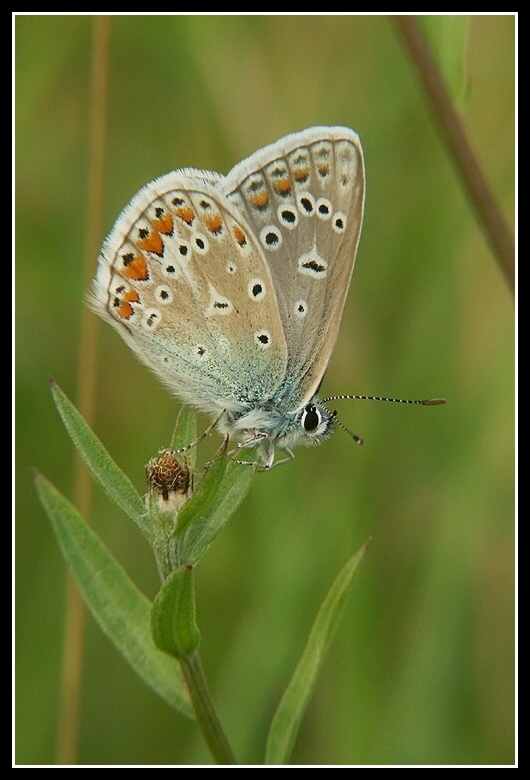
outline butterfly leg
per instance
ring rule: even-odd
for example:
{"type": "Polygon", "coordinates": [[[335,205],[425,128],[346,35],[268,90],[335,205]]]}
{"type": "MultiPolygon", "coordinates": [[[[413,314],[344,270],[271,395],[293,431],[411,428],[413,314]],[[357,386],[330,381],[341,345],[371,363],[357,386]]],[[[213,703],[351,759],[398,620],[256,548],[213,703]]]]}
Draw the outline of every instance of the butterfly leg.
{"type": "Polygon", "coordinates": [[[251,465],[262,471],[269,471],[277,466],[290,462],[295,456],[291,449],[287,448],[282,448],[287,457],[274,461],[276,449],[272,441],[265,436],[258,437],[256,436],[253,440],[242,443],[238,447],[234,452],[241,448],[261,442],[264,446],[265,450],[263,453],[263,462],[235,460],[236,463],[243,465],[251,465]]]}
{"type": "Polygon", "coordinates": [[[274,458],[274,447],[268,438],[266,433],[255,431],[248,431],[248,437],[238,444],[228,455],[232,455],[241,450],[261,444],[265,447],[266,451],[265,463],[257,461],[245,461],[234,459],[234,462],[240,465],[246,465],[253,466],[262,470],[270,468],[274,458]]]}
{"type": "Polygon", "coordinates": [[[183,454],[199,444],[206,436],[208,436],[215,427],[221,418],[226,412],[224,409],[214,420],[203,432],[200,436],[190,443],[184,447],[173,451],[175,455],[176,454],[183,454]]]}
{"type": "Polygon", "coordinates": [[[283,448],[283,450],[287,455],[287,457],[281,459],[274,462],[268,463],[266,465],[262,466],[262,470],[270,470],[280,465],[285,464],[293,460],[295,457],[294,453],[288,448],[283,448]]]}

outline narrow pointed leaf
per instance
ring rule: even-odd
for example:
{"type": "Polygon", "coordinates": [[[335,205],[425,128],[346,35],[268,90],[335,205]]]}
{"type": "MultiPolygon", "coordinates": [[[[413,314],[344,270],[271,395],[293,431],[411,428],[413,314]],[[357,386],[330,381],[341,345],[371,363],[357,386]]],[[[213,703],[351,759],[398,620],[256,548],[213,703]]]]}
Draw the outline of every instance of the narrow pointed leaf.
{"type": "Polygon", "coordinates": [[[225,451],[221,451],[214,460],[209,470],[204,476],[195,495],[180,513],[176,534],[178,541],[179,560],[181,564],[189,563],[195,565],[204,554],[247,494],[254,476],[254,467],[238,465],[228,457],[225,451]]]}
{"type": "MultiPolygon", "coordinates": [[[[197,423],[196,414],[194,410],[187,406],[183,405],[180,410],[175,427],[170,446],[172,450],[178,450],[187,447],[197,439],[197,423]]],[[[197,449],[194,445],[185,453],[191,468],[193,470],[195,466],[197,449]]]]}
{"type": "Polygon", "coordinates": [[[314,623],[305,649],[292,678],[280,702],[272,722],[267,741],[265,764],[281,765],[288,762],[299,730],[302,718],[312,693],[334,632],[338,624],[358,566],[370,542],[369,540],[348,562],[338,575],[320,609],[314,623]]]}
{"type": "Polygon", "coordinates": [[[65,426],[81,457],[98,483],[108,495],[140,529],[144,535],[149,536],[148,528],[145,521],[146,513],[143,501],[128,478],[115,463],[101,442],[88,425],[76,408],[52,379],[51,388],[54,401],[65,426]]]}
{"type": "Polygon", "coordinates": [[[175,538],[185,534],[194,523],[196,518],[200,515],[207,515],[210,508],[221,485],[226,470],[227,462],[226,448],[223,446],[211,463],[208,469],[203,476],[193,496],[184,506],[179,514],[178,525],[175,531],[175,538]]]}
{"type": "Polygon", "coordinates": [[[35,481],[40,499],[50,520],[64,557],[77,582],[89,609],[101,628],[143,680],[176,710],[189,717],[193,716],[179,663],[155,647],[150,626],[151,603],[137,588],[120,565],[74,507],[41,475],[37,473],[35,481]]]}

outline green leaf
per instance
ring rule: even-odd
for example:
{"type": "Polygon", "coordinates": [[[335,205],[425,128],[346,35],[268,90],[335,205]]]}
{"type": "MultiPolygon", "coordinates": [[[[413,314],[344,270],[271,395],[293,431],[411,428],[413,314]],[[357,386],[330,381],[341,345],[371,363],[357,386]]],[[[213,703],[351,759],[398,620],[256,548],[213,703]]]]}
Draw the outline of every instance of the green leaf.
{"type": "Polygon", "coordinates": [[[36,486],[41,501],[50,520],[64,557],[74,577],[93,616],[105,633],[143,680],[176,710],[189,717],[193,716],[179,664],[157,648],[153,641],[150,625],[151,603],[137,588],[119,564],[73,506],[41,474],[36,474],[36,486]]]}
{"type": "MultiPolygon", "coordinates": [[[[180,409],[175,428],[171,441],[170,450],[178,450],[187,447],[196,441],[197,435],[197,423],[196,414],[194,410],[187,406],[183,405],[180,409]]],[[[192,471],[195,467],[197,447],[193,446],[185,453],[192,471]]]]}
{"type": "Polygon", "coordinates": [[[209,465],[198,485],[194,495],[183,507],[179,514],[178,523],[175,533],[176,538],[183,536],[196,521],[199,516],[203,515],[207,516],[210,508],[221,485],[226,469],[228,459],[225,443],[223,445],[209,465]]]}
{"type": "Polygon", "coordinates": [[[101,442],[92,431],[82,416],[56,383],[52,379],[51,388],[54,401],[65,426],[81,457],[88,467],[95,479],[107,494],[139,528],[145,536],[150,537],[149,527],[146,521],[146,511],[143,501],[128,478],[115,463],[101,442]]]}
{"type": "Polygon", "coordinates": [[[180,566],[170,574],[163,584],[153,603],[151,611],[151,625],[154,642],[159,649],[179,659],[189,658],[197,650],[200,640],[200,634],[196,622],[194,576],[193,566],[180,566]]]}
{"type": "Polygon", "coordinates": [[[195,495],[183,508],[180,514],[176,532],[176,539],[178,547],[178,559],[181,564],[196,564],[204,554],[247,494],[253,479],[255,470],[252,466],[243,466],[232,461],[223,446],[201,481],[195,495]]]}
{"type": "Polygon", "coordinates": [[[332,586],[318,613],[309,636],[308,642],[291,680],[280,702],[272,722],[267,741],[265,764],[281,765],[288,761],[306,708],[315,685],[329,645],[342,613],[343,608],[359,564],[370,543],[370,539],[348,562],[339,574],[332,586]]]}

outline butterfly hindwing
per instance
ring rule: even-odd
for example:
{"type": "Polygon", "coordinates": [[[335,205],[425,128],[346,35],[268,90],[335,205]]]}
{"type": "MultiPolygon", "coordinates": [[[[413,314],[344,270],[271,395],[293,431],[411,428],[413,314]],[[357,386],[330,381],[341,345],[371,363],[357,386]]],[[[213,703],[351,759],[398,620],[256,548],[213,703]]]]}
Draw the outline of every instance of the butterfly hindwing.
{"type": "Polygon", "coordinates": [[[272,397],[284,378],[287,364],[287,350],[272,278],[258,243],[233,204],[213,185],[217,178],[202,171],[172,172],[156,180],[140,191],[122,214],[101,251],[93,306],[116,327],[138,356],[182,399],[206,411],[218,412],[225,408],[237,408],[241,399],[272,397]]]}

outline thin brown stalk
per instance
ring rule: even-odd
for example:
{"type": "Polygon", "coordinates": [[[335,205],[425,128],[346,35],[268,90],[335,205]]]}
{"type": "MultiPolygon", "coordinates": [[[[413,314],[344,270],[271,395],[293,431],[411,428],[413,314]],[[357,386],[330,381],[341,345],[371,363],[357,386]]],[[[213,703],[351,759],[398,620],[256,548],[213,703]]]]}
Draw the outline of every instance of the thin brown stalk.
{"type": "Polygon", "coordinates": [[[460,118],[452,103],[439,70],[431,54],[417,17],[404,15],[392,18],[401,35],[427,94],[441,134],[473,204],[488,241],[512,290],[515,288],[515,248],[513,235],[483,175],[460,118]]]}
{"type": "MultiPolygon", "coordinates": [[[[105,16],[94,16],[93,21],[92,65],[90,83],[89,167],[87,233],[84,263],[85,289],[93,273],[101,236],[103,219],[104,163],[106,131],[106,120],[110,18],[105,16]]],[[[85,608],[73,578],[69,575],[67,585],[60,708],[57,740],[56,763],[62,765],[76,763],[78,759],[80,690],[81,686],[84,642],[85,608]]],[[[90,426],[93,422],[96,355],[96,318],[83,306],[81,312],[80,359],[77,384],[78,409],[90,426]]],[[[91,482],[89,474],[77,455],[74,467],[74,502],[84,517],[89,517],[91,500],[91,482]]]]}

